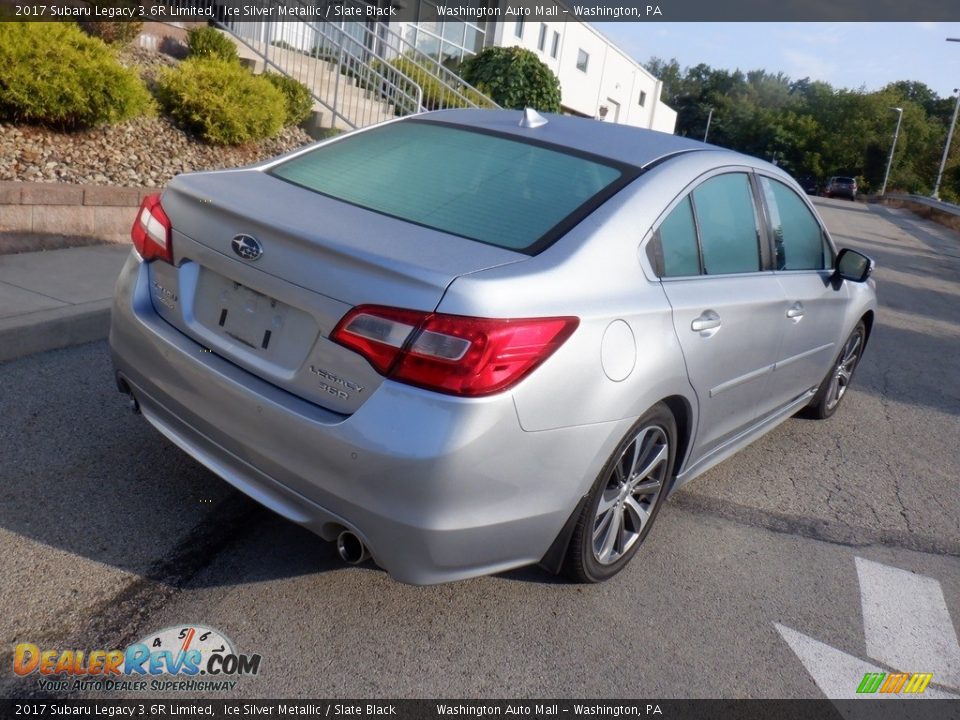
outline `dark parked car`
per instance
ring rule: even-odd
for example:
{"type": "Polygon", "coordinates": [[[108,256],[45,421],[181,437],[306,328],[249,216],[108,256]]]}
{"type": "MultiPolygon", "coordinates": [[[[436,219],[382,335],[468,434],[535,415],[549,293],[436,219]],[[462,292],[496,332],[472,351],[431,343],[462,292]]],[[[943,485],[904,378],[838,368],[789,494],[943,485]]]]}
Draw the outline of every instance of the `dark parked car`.
{"type": "Polygon", "coordinates": [[[845,197],[855,201],[858,188],[857,183],[855,178],[842,176],[835,176],[830,178],[825,188],[825,196],[830,198],[837,197],[845,197]]]}
{"type": "Polygon", "coordinates": [[[819,188],[819,184],[816,177],[807,175],[808,176],[801,176],[797,178],[797,182],[807,195],[817,195],[819,188]]]}

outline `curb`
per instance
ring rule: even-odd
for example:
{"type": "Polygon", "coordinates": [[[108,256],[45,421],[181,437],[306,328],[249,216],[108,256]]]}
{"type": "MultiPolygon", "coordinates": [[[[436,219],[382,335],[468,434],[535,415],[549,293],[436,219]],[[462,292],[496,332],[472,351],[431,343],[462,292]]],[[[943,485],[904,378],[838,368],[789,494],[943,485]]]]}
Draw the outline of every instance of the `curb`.
{"type": "Polygon", "coordinates": [[[31,313],[0,320],[0,362],[11,360],[24,356],[93,341],[105,339],[109,332],[112,298],[31,313]]]}

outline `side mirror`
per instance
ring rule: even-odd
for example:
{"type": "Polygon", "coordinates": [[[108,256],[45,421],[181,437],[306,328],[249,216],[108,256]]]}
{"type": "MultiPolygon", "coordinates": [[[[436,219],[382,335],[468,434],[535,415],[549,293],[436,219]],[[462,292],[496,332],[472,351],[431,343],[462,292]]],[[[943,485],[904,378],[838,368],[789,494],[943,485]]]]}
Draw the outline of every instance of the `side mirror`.
{"type": "Polygon", "coordinates": [[[835,277],[859,283],[865,282],[870,276],[874,269],[874,262],[867,256],[857,251],[845,247],[838,253],[834,267],[835,277]]]}

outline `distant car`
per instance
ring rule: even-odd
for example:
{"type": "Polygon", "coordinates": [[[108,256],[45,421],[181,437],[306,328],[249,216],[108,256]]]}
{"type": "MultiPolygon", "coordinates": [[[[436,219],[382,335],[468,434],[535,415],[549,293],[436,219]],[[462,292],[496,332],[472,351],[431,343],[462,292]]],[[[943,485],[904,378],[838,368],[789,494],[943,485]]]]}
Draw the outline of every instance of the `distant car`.
{"type": "Polygon", "coordinates": [[[817,178],[809,175],[797,178],[797,182],[807,195],[818,195],[819,186],[817,178]]]}
{"type": "Polygon", "coordinates": [[[839,197],[845,197],[851,200],[855,200],[858,189],[857,183],[855,178],[843,176],[834,176],[829,179],[824,192],[825,196],[830,198],[839,197]]]}
{"type": "Polygon", "coordinates": [[[254,167],[178,175],[161,195],[146,197],[131,232],[135,246],[117,283],[110,338],[118,386],[161,433],[204,465],[267,507],[332,541],[349,563],[371,557],[398,580],[425,585],[537,564],[589,583],[612,577],[634,557],[668,494],[803,409],[818,419],[832,415],[845,396],[873,326],[876,303],[869,258],[835,246],[813,206],[789,175],[769,163],[681,137],[580,118],[509,111],[454,110],[423,114],[356,131],[254,167]]]}

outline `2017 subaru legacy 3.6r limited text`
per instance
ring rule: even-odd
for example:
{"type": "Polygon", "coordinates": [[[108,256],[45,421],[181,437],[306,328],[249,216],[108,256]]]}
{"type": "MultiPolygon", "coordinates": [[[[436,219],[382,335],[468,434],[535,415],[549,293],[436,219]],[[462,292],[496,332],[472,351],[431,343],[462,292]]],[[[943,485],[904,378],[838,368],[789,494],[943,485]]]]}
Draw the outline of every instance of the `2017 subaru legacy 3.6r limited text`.
{"type": "Polygon", "coordinates": [[[348,134],[251,168],[179,175],[162,194],[145,199],[133,228],[134,248],[118,280],[110,337],[118,385],[166,437],[237,488],[278,513],[337,543],[342,557],[356,562],[369,556],[399,581],[434,584],[536,563],[583,581],[602,581],[618,572],[633,558],[668,494],[800,410],[825,419],[844,397],[873,325],[876,303],[869,259],[853,250],[838,251],[806,195],[785,172],[756,159],[680,137],[584,119],[507,111],[452,110],[413,116],[348,134]]]}

